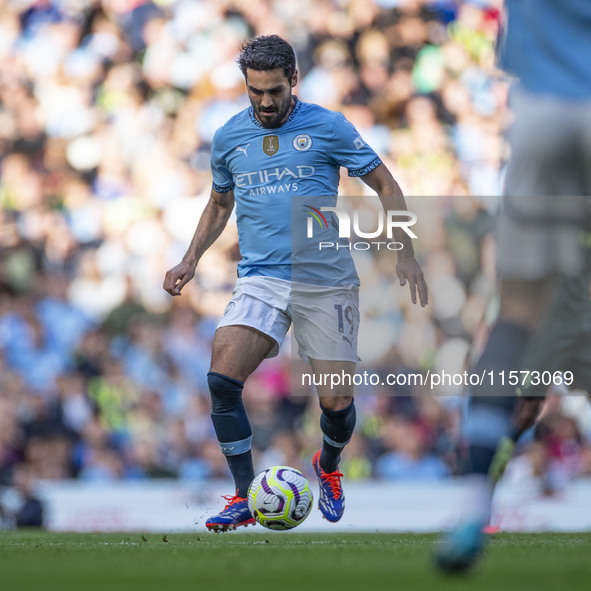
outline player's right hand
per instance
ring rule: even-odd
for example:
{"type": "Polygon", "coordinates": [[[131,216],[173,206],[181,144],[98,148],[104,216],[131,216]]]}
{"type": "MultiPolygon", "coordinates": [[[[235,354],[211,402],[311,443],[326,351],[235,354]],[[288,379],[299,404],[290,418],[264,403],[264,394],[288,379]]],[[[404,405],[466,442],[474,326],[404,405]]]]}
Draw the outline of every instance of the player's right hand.
{"type": "Polygon", "coordinates": [[[195,265],[187,261],[183,261],[166,272],[163,287],[166,292],[173,296],[177,296],[181,294],[182,288],[194,277],[195,271],[195,265]]]}

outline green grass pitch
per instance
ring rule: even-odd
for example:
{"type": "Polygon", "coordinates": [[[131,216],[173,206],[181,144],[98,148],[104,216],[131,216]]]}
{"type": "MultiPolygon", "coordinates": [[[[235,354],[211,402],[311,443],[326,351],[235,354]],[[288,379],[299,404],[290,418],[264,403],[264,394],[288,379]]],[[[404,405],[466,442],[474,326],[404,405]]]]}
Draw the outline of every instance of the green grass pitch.
{"type": "Polygon", "coordinates": [[[431,559],[432,549],[437,537],[433,535],[399,534],[310,534],[261,532],[173,534],[69,534],[45,532],[5,532],[0,532],[0,589],[8,591],[194,591],[215,589],[245,591],[323,590],[356,591],[392,590],[417,591],[422,589],[480,591],[523,590],[542,591],[591,589],[591,533],[571,534],[498,534],[491,536],[487,553],[474,571],[467,576],[444,576],[434,571],[431,559]]]}

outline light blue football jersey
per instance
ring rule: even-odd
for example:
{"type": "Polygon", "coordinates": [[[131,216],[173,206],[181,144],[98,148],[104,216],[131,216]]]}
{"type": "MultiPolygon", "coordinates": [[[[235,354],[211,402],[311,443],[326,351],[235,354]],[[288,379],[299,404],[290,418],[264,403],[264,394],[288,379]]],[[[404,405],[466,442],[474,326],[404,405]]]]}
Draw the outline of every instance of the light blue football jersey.
{"type": "Polygon", "coordinates": [[[498,50],[498,59],[500,67],[519,78],[522,86],[531,93],[549,95],[571,100],[591,100],[591,0],[505,0],[507,22],[499,41],[498,50]]]}
{"type": "MultiPolygon", "coordinates": [[[[216,132],[212,145],[211,162],[214,190],[219,192],[234,191],[241,260],[238,265],[238,276],[266,276],[326,285],[359,283],[351,255],[347,248],[327,250],[300,261],[304,274],[297,278],[292,271],[293,254],[292,231],[294,202],[314,208],[336,205],[340,167],[347,167],[349,176],[362,176],[376,168],[382,161],[364,141],[353,125],[340,113],[331,111],[317,105],[302,102],[296,99],[295,106],[283,126],[273,129],[265,128],[257,120],[251,106],[234,116],[216,132]]],[[[334,224],[327,224],[325,241],[339,241],[337,229],[334,224]]]]}

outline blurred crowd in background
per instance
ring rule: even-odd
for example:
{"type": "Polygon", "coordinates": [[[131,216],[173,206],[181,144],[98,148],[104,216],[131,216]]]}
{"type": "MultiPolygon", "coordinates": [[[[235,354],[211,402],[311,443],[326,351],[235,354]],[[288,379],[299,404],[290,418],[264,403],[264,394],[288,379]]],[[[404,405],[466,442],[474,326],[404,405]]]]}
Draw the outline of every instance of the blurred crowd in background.
{"type": "MultiPolygon", "coordinates": [[[[429,282],[431,301],[426,309],[411,305],[408,292],[397,284],[391,252],[358,261],[363,311],[361,353],[368,368],[379,372],[464,371],[466,360],[479,350],[495,305],[494,249],[491,228],[508,153],[503,134],[510,120],[506,106],[509,82],[494,70],[494,45],[502,18],[501,0],[160,0],[3,0],[0,9],[0,485],[14,485],[27,494],[36,479],[76,478],[90,481],[174,477],[192,481],[229,476],[209,419],[210,404],[206,381],[212,337],[233,286],[239,253],[233,222],[199,264],[195,280],[174,300],[162,290],[163,273],[182,258],[210,191],[209,150],[215,129],[248,104],[243,78],[235,62],[242,41],[257,34],[278,33],[295,46],[300,74],[298,97],[344,113],[389,166],[419,218],[415,249],[429,282]]],[[[459,427],[463,401],[461,389],[382,388],[361,390],[357,396],[358,428],[340,466],[348,479],[438,479],[461,473],[464,458],[459,427]]],[[[286,463],[310,473],[310,457],[319,444],[318,403],[313,393],[290,385],[291,349],[287,342],[277,359],[266,361],[245,386],[245,401],[253,424],[256,467],[286,463]]],[[[541,423],[522,446],[514,474],[546,475],[553,486],[579,475],[591,475],[591,421],[585,397],[551,395],[541,423]]],[[[362,184],[342,174],[341,194],[369,196],[362,184]]]]}

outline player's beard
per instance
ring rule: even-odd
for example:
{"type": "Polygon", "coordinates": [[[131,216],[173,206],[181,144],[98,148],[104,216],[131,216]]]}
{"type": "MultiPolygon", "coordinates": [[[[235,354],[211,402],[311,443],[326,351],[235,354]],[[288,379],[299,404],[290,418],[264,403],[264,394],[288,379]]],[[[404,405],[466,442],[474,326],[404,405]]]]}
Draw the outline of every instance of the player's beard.
{"type": "Polygon", "coordinates": [[[253,106],[257,115],[257,118],[263,127],[268,128],[278,128],[284,123],[292,107],[292,96],[289,96],[288,98],[270,111],[266,111],[257,106],[253,106]],[[267,112],[270,116],[264,116],[267,112]]]}

